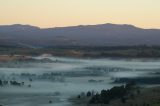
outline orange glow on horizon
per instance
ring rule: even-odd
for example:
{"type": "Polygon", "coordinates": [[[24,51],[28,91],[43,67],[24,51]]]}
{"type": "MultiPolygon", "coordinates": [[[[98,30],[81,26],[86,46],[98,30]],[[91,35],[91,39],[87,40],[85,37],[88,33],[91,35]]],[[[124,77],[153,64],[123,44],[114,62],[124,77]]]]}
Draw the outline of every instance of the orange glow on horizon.
{"type": "Polygon", "coordinates": [[[38,26],[43,28],[50,27],[74,26],[77,25],[87,25],[107,23],[124,24],[132,24],[139,27],[148,28],[160,28],[160,0],[0,0],[0,25],[11,24],[28,24],[38,26]]]}

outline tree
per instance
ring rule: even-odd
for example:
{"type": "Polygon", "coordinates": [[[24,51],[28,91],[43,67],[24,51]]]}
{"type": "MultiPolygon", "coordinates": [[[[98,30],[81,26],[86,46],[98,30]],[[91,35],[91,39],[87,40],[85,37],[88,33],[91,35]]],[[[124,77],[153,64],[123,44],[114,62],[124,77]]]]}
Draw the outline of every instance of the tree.
{"type": "Polygon", "coordinates": [[[121,100],[122,103],[126,103],[126,98],[122,97],[121,100]]]}
{"type": "Polygon", "coordinates": [[[4,85],[3,84],[2,80],[0,80],[0,86],[4,85]]]}
{"type": "Polygon", "coordinates": [[[137,93],[138,94],[142,93],[141,92],[138,88],[137,93]]]}
{"type": "Polygon", "coordinates": [[[135,98],[134,94],[132,93],[131,92],[130,97],[133,101],[135,98]]]}
{"type": "Polygon", "coordinates": [[[122,85],[123,86],[116,86],[108,90],[102,90],[100,94],[97,94],[92,97],[89,103],[94,104],[100,104],[98,103],[104,104],[108,104],[110,101],[118,98],[121,99],[122,103],[126,103],[126,98],[124,98],[127,94],[128,96],[128,92],[132,89],[135,84],[134,82],[129,82],[131,83],[126,84],[126,86],[122,85]]]}
{"type": "Polygon", "coordinates": [[[134,86],[136,85],[135,81],[129,81],[126,85],[126,87],[125,85],[126,90],[131,90],[133,87],[134,86]]]}
{"type": "Polygon", "coordinates": [[[79,95],[76,97],[79,99],[82,97],[79,95]]]}
{"type": "Polygon", "coordinates": [[[51,104],[52,102],[50,99],[49,103],[51,104]]]}
{"type": "Polygon", "coordinates": [[[92,93],[89,91],[88,91],[86,96],[89,97],[91,97],[92,93]]]}
{"type": "Polygon", "coordinates": [[[101,99],[99,94],[97,94],[93,97],[92,98],[89,102],[91,104],[96,104],[101,103],[101,99]]]}

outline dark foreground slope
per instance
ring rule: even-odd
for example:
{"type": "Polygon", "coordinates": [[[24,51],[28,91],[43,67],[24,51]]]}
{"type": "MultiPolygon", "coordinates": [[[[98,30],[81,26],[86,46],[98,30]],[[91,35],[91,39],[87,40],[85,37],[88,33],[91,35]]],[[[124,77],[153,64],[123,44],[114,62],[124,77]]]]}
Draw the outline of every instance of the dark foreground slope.
{"type": "Polygon", "coordinates": [[[119,98],[115,98],[108,103],[107,104],[103,104],[99,103],[89,104],[89,102],[92,97],[91,98],[89,97],[78,98],[70,99],[70,100],[73,104],[73,106],[160,106],[160,87],[152,87],[150,88],[141,88],[138,90],[131,91],[128,95],[128,96],[123,97],[119,98]]]}

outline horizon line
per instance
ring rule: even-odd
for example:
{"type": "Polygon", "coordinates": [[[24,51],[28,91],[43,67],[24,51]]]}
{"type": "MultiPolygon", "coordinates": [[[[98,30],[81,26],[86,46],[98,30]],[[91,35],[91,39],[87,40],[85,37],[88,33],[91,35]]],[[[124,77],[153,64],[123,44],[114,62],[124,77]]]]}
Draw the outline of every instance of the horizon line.
{"type": "Polygon", "coordinates": [[[116,23],[118,24],[114,23],[107,23],[93,24],[82,24],[76,25],[62,26],[55,26],[45,27],[41,27],[37,25],[27,24],[23,23],[25,24],[21,23],[16,23],[14,24],[0,24],[0,26],[9,26],[16,25],[29,26],[36,27],[40,29],[44,29],[57,28],[63,28],[72,27],[85,26],[90,26],[103,25],[108,25],[106,24],[110,25],[108,24],[115,25],[126,25],[131,26],[142,29],[156,29],[160,30],[160,28],[151,28],[153,27],[149,28],[146,28],[142,27],[132,24],[124,24],[116,23]]]}

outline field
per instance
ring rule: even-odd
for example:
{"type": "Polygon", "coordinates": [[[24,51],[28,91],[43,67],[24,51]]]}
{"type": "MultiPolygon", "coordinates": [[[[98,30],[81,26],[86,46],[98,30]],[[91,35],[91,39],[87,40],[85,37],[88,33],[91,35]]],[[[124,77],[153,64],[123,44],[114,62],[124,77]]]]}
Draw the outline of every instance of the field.
{"type": "Polygon", "coordinates": [[[20,55],[32,55],[30,56],[36,55],[47,54],[51,54],[55,56],[70,57],[87,58],[98,58],[111,57],[115,57],[136,58],[159,58],[160,56],[160,47],[158,46],[121,46],[116,46],[110,47],[106,46],[102,47],[95,46],[91,47],[83,46],[61,46],[43,47],[30,48],[11,46],[2,46],[1,44],[0,49],[0,55],[15,55],[13,54],[20,55]]]}

